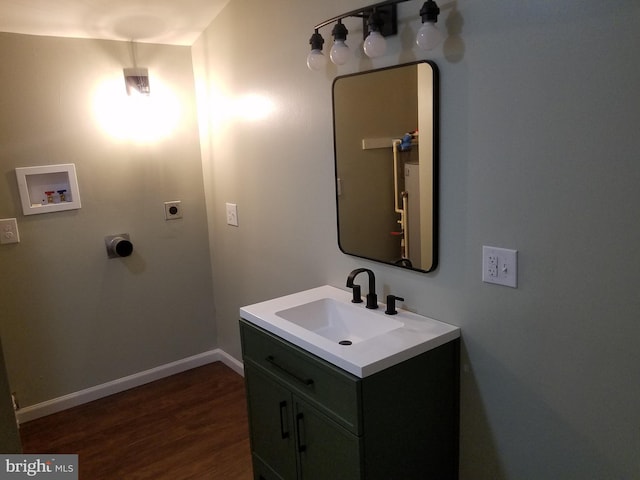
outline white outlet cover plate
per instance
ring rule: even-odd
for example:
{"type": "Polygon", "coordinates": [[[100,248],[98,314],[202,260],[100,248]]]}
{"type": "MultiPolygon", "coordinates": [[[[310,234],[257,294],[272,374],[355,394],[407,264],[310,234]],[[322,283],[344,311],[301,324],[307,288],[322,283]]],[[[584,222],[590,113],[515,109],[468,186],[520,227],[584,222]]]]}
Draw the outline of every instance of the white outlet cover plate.
{"type": "Polygon", "coordinates": [[[165,220],[169,220],[178,219],[183,217],[183,212],[182,210],[181,201],[171,201],[164,203],[165,215],[165,220]]]}
{"type": "Polygon", "coordinates": [[[18,243],[20,242],[19,231],[18,232],[17,222],[15,218],[11,218],[7,219],[0,219],[0,244],[7,244],[18,243]]]}
{"type": "Polygon", "coordinates": [[[517,250],[486,246],[483,246],[482,279],[484,282],[496,284],[510,287],[517,288],[517,250]]]}

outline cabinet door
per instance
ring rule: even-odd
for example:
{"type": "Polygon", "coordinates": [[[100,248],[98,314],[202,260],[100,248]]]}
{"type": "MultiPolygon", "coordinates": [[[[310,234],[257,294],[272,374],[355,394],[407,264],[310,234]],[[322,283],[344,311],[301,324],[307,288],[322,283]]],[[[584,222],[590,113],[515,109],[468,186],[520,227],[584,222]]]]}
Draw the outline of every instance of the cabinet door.
{"type": "Polygon", "coordinates": [[[295,405],[296,448],[299,453],[301,479],[306,480],[356,480],[362,477],[361,459],[361,446],[360,437],[354,435],[321,413],[317,409],[294,397],[295,405]]]}
{"type": "MultiPolygon", "coordinates": [[[[250,366],[249,362],[245,362],[245,375],[247,391],[249,418],[251,426],[251,444],[253,456],[276,472],[283,480],[296,479],[296,464],[295,435],[293,421],[293,412],[292,397],[290,392],[258,370],[250,366]]],[[[272,478],[267,472],[254,471],[255,478],[272,478]]],[[[259,471],[260,467],[258,462],[254,462],[254,469],[259,471]]]]}

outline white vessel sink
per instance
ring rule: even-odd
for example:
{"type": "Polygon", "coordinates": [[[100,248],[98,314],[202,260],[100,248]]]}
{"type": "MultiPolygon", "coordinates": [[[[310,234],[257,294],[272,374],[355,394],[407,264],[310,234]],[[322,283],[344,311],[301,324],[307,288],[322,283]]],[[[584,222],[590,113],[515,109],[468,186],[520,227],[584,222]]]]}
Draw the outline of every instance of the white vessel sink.
{"type": "Polygon", "coordinates": [[[361,378],[375,373],[460,337],[460,328],[400,309],[397,315],[390,316],[384,313],[385,307],[382,303],[378,309],[366,309],[364,304],[351,304],[351,293],[331,286],[324,286],[243,307],[239,310],[242,318],[361,378]]]}

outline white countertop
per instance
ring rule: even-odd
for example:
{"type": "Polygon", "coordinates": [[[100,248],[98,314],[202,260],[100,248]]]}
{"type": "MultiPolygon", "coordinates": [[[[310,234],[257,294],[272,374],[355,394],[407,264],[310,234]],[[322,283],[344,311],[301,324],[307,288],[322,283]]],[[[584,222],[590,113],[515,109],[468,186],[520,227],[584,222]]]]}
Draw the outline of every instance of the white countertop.
{"type": "Polygon", "coordinates": [[[386,317],[384,304],[380,304],[380,308],[373,310],[366,309],[364,304],[351,304],[351,292],[326,285],[320,287],[258,303],[240,308],[240,316],[251,323],[268,331],[350,373],[361,378],[373,374],[460,337],[460,328],[398,308],[398,314],[391,317],[403,323],[402,327],[349,346],[341,345],[278,316],[277,312],[325,298],[330,298],[362,309],[368,314],[386,317]]]}

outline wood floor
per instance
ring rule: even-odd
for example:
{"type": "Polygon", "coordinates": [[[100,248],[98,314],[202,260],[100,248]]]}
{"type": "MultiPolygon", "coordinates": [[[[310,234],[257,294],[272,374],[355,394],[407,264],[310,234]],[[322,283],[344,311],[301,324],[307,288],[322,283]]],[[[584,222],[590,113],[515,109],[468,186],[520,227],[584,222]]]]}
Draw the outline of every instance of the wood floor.
{"type": "Polygon", "coordinates": [[[21,436],[24,453],[74,453],[79,455],[79,480],[140,480],[145,479],[164,480],[250,480],[252,476],[244,384],[243,378],[219,362],[198,368],[55,414],[28,422],[21,426],[21,436]]]}

